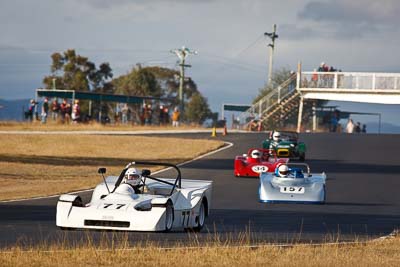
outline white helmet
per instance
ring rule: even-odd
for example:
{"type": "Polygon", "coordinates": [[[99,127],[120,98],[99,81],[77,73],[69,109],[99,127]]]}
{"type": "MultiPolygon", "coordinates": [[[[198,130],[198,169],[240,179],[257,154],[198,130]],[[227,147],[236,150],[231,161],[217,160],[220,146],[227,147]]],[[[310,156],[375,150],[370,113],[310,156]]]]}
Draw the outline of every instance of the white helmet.
{"type": "Polygon", "coordinates": [[[282,166],[281,164],[278,168],[278,172],[280,177],[287,177],[288,173],[289,173],[289,169],[287,165],[282,164],[282,166]]]}
{"type": "Polygon", "coordinates": [[[275,141],[279,141],[280,137],[281,136],[279,132],[274,132],[273,135],[273,140],[275,141]]]}
{"type": "Polygon", "coordinates": [[[124,178],[124,183],[127,183],[134,186],[140,185],[139,184],[141,180],[141,176],[139,172],[136,168],[129,168],[126,172],[124,178]]]}
{"type": "Polygon", "coordinates": [[[255,159],[257,159],[261,157],[261,152],[258,150],[253,150],[251,153],[251,157],[255,159]]]}

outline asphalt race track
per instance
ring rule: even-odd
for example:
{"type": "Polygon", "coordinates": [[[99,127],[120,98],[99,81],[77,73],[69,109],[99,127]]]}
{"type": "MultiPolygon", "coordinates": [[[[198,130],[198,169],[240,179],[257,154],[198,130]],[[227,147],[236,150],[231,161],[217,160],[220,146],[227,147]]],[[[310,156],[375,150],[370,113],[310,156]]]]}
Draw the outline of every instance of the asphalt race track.
{"type": "MultiPolygon", "coordinates": [[[[400,135],[371,135],[323,134],[302,134],[300,139],[308,145],[306,161],[310,166],[312,172],[326,172],[328,177],[327,186],[327,203],[323,205],[279,204],[258,203],[258,178],[237,178],[233,176],[233,160],[236,155],[246,153],[249,147],[259,147],[266,133],[237,133],[218,138],[234,143],[233,147],[182,166],[181,170],[184,178],[203,179],[210,179],[214,181],[211,213],[202,232],[196,235],[185,232],[157,233],[86,231],[62,231],[55,226],[56,198],[0,203],[0,246],[25,245],[59,242],[75,242],[88,239],[98,241],[104,238],[128,237],[129,241],[133,243],[140,241],[154,241],[161,244],[181,243],[191,244],[204,241],[229,240],[233,242],[249,242],[253,244],[260,242],[277,242],[281,243],[364,240],[387,235],[400,226],[400,158],[398,154],[400,150],[400,135]]],[[[210,138],[210,134],[179,135],[184,138],[210,138]]],[[[91,194],[85,193],[86,198],[91,194]]]]}

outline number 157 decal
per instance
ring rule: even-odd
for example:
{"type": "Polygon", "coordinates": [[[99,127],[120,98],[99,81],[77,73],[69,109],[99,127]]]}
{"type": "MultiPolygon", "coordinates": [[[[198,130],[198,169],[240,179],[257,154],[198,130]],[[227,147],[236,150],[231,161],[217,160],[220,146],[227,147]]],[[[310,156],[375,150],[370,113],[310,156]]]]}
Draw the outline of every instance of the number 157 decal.
{"type": "Polygon", "coordinates": [[[290,186],[281,186],[280,188],[280,192],[282,193],[299,194],[304,194],[305,190],[305,188],[304,187],[290,186]]]}

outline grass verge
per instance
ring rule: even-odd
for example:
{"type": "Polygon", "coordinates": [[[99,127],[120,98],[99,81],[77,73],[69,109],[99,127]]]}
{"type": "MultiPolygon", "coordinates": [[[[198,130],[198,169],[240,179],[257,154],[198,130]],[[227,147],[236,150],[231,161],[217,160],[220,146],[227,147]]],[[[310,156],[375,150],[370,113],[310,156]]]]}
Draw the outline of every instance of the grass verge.
{"type": "Polygon", "coordinates": [[[24,250],[18,246],[0,251],[0,262],[2,266],[88,266],[210,266],[353,266],[400,266],[400,238],[396,238],[360,243],[343,244],[337,243],[317,245],[295,244],[286,247],[282,247],[265,244],[255,247],[251,247],[244,244],[238,246],[227,243],[211,242],[201,247],[197,245],[189,246],[178,246],[168,249],[149,243],[143,242],[134,246],[130,246],[127,238],[118,242],[106,238],[101,245],[95,245],[90,241],[73,246],[66,246],[62,244],[47,246],[39,246],[24,250]]]}
{"type": "MultiPolygon", "coordinates": [[[[63,124],[51,121],[46,124],[41,124],[39,121],[31,122],[0,121],[0,130],[3,131],[134,131],[157,130],[191,130],[195,129],[204,130],[204,128],[198,126],[188,125],[182,125],[177,128],[170,125],[165,125],[161,126],[155,125],[146,126],[129,124],[102,124],[95,122],[87,124],[79,123],[81,124],[63,124]]],[[[211,134],[211,128],[210,131],[211,134]]]]}
{"type": "Polygon", "coordinates": [[[173,163],[183,162],[223,146],[223,142],[212,140],[200,140],[135,136],[111,136],[89,135],[33,135],[1,134],[0,139],[0,200],[23,198],[56,194],[93,187],[100,181],[100,177],[97,173],[97,168],[101,166],[107,167],[109,175],[117,175],[128,162],[135,160],[159,161],[173,163]]]}

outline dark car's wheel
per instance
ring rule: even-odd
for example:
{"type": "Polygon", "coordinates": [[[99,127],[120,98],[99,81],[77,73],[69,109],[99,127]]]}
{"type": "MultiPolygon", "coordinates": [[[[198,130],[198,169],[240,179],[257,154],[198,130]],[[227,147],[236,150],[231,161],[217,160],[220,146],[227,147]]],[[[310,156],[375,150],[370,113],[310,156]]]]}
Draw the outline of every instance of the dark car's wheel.
{"type": "Polygon", "coordinates": [[[197,218],[197,226],[193,228],[193,231],[198,232],[203,228],[205,223],[205,219],[207,215],[207,211],[206,210],[207,208],[204,199],[201,203],[199,211],[199,214],[197,218]]]}
{"type": "Polygon", "coordinates": [[[174,219],[174,212],[173,203],[172,205],[171,201],[168,201],[166,205],[165,223],[165,230],[163,231],[167,232],[171,231],[173,225],[174,219]]]}
{"type": "Polygon", "coordinates": [[[305,161],[305,155],[303,152],[301,155],[300,153],[299,160],[301,161],[305,161]]]}

